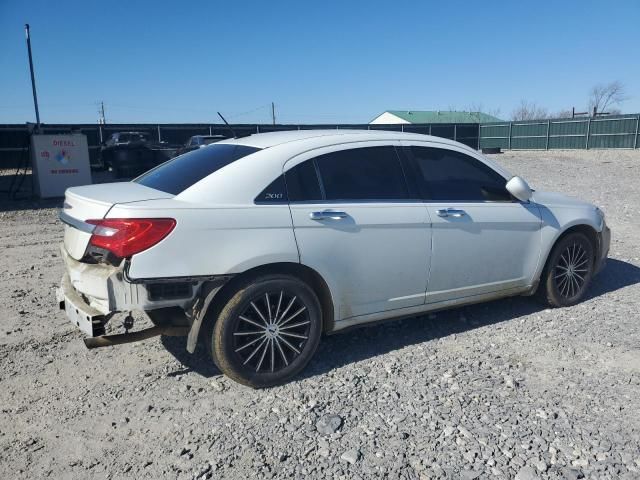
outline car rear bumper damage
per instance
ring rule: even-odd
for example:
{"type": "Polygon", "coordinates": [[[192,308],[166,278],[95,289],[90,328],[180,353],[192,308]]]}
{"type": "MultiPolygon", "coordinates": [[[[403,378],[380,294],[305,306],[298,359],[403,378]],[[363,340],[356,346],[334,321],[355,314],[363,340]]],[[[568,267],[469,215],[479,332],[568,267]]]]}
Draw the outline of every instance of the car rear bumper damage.
{"type": "Polygon", "coordinates": [[[112,335],[105,335],[105,326],[112,314],[104,315],[89,305],[79,293],[72,286],[69,276],[66,272],[56,293],[60,309],[64,310],[69,320],[88,336],[84,341],[87,348],[95,348],[133,342],[159,335],[182,336],[187,335],[189,331],[189,326],[156,326],[139,331],[129,333],[112,335]]]}
{"type": "Polygon", "coordinates": [[[73,259],[62,245],[61,250],[66,270],[56,294],[60,309],[64,310],[69,321],[86,334],[85,343],[88,348],[94,348],[138,341],[158,335],[170,335],[174,336],[189,335],[188,348],[189,352],[194,352],[200,328],[209,303],[222,285],[232,277],[229,275],[193,278],[131,279],[127,277],[128,261],[123,262],[120,266],[86,263],[73,259]],[[114,314],[125,312],[140,311],[149,312],[170,307],[179,307],[184,313],[175,320],[143,330],[122,334],[105,336],[105,327],[114,314]]]}
{"type": "Polygon", "coordinates": [[[84,299],[73,287],[68,273],[65,273],[62,279],[60,287],[56,290],[56,296],[60,309],[65,311],[68,319],[79,328],[82,332],[91,337],[104,334],[104,328],[109,317],[86,302],[84,299]]]}
{"type": "Polygon", "coordinates": [[[161,308],[177,306],[185,308],[192,302],[202,280],[190,279],[164,279],[132,280],[127,277],[127,260],[119,266],[86,263],[73,259],[62,245],[61,251],[70,285],[85,301],[91,307],[104,315],[135,310],[152,310],[161,308]]]}

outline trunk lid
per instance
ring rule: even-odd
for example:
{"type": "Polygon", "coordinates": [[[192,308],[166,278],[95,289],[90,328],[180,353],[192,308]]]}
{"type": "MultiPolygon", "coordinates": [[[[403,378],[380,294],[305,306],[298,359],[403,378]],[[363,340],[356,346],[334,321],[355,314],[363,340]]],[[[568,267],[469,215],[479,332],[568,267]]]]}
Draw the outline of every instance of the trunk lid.
{"type": "Polygon", "coordinates": [[[79,260],[83,257],[89,242],[93,226],[84,222],[90,219],[103,219],[114,205],[149,200],[173,198],[171,194],[163,192],[132,182],[120,182],[114,183],[90,185],[66,189],[64,207],[60,214],[61,220],[65,223],[64,240],[65,249],[72,258],[79,260]]]}

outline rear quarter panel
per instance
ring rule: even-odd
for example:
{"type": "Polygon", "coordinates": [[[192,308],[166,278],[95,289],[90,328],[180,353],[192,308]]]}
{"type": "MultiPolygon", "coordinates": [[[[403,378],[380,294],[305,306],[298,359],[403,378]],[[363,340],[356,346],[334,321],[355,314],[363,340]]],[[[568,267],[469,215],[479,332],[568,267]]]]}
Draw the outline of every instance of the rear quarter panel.
{"type": "Polygon", "coordinates": [[[128,277],[135,279],[198,276],[240,273],[254,267],[275,262],[298,262],[299,258],[288,205],[248,205],[200,206],[174,200],[160,200],[158,201],[140,202],[134,205],[117,205],[108,213],[107,218],[130,217],[165,217],[177,219],[176,227],[169,236],[153,247],[132,257],[128,277]]]}

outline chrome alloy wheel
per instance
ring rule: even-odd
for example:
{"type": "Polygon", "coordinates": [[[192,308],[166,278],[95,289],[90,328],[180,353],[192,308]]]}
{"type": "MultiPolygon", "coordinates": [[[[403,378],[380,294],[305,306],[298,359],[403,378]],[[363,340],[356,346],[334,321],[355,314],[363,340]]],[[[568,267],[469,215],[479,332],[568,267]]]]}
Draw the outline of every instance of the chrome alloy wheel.
{"type": "Polygon", "coordinates": [[[561,296],[568,299],[580,294],[585,285],[589,268],[589,262],[588,253],[581,243],[573,243],[565,248],[558,260],[554,270],[554,280],[558,291],[561,296]]]}
{"type": "Polygon", "coordinates": [[[286,367],[301,354],[309,337],[310,320],[308,309],[298,297],[282,290],[278,292],[270,292],[253,299],[238,318],[233,334],[234,340],[234,352],[239,358],[242,364],[263,373],[276,372],[286,367]]]}

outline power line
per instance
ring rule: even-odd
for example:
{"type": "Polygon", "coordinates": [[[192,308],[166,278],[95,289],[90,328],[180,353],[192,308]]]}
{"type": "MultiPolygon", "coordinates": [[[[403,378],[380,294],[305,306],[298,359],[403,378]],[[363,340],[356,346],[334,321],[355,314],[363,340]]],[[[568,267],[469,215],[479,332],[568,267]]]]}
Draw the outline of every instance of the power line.
{"type": "Polygon", "coordinates": [[[267,105],[262,105],[253,109],[244,112],[227,115],[228,118],[233,118],[246,115],[260,110],[269,108],[271,104],[265,104],[267,105]]]}

